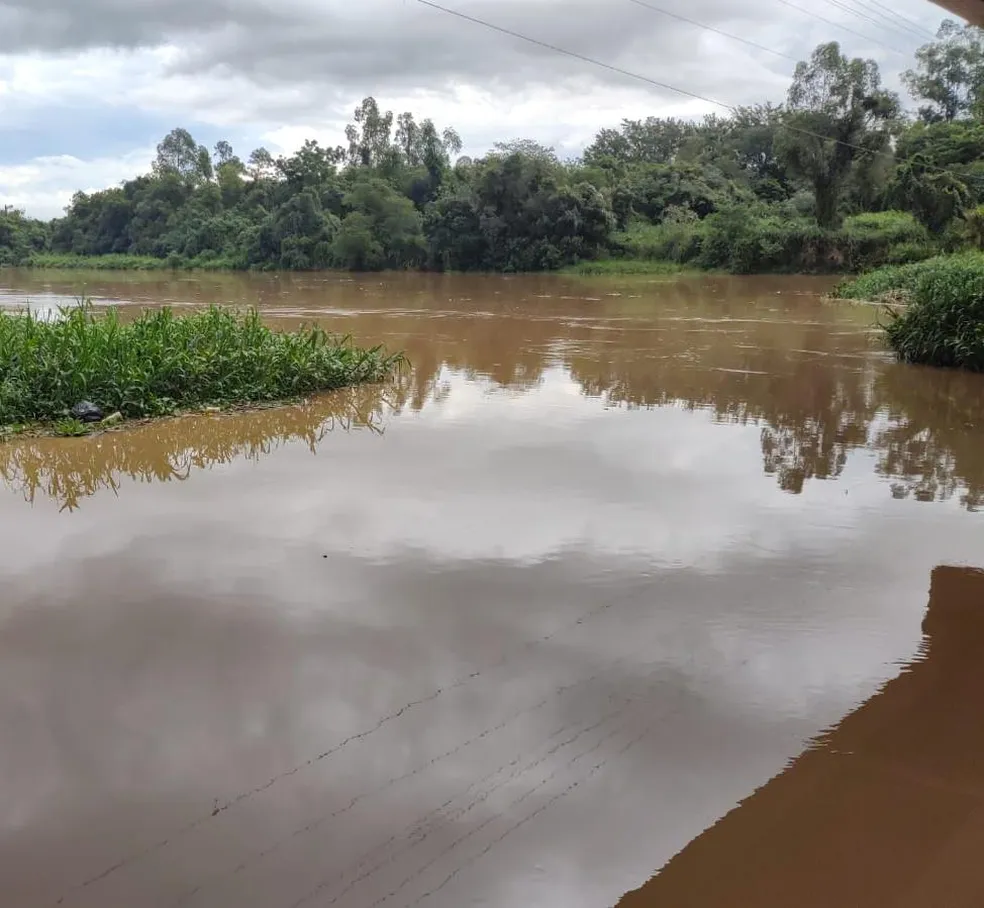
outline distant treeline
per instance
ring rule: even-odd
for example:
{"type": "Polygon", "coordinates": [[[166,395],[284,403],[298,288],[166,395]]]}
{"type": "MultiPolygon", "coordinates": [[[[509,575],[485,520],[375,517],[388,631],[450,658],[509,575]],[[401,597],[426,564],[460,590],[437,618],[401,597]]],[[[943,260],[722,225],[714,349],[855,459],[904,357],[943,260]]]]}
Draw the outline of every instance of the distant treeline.
{"type": "Polygon", "coordinates": [[[481,159],[462,158],[459,134],[408,114],[384,113],[372,97],[363,101],[346,131],[347,146],[328,148],[310,140],[293,155],[276,157],[260,147],[242,160],[225,141],[210,151],[180,128],[161,141],[152,172],[105,191],[75,194],[64,217],[42,223],[8,207],[0,212],[0,264],[154,266],[278,270],[423,268],[437,270],[538,271],[604,258],[664,260],[738,272],[844,270],[923,259],[937,252],[982,244],[984,188],[984,30],[945,21],[936,41],[918,50],[916,67],[902,77],[920,106],[917,117],[905,115],[899,96],[883,89],[875,62],[844,57],[836,43],[821,45],[797,67],[784,105],[759,104],[698,122],[652,118],[602,130],[578,160],[564,161],[533,140],[499,144],[481,159]]]}

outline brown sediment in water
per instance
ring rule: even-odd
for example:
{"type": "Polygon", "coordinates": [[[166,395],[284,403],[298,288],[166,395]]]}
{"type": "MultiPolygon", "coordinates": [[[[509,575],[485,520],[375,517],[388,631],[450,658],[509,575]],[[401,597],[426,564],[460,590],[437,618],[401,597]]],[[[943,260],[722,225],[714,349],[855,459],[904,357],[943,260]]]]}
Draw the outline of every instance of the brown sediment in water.
{"type": "Polygon", "coordinates": [[[980,658],[984,648],[984,571],[941,566],[933,571],[928,612],[924,622],[925,650],[922,656],[775,778],[676,855],[651,882],[620,900],[622,908],[669,906],[676,908],[831,908],[922,908],[933,905],[951,908],[976,908],[984,903],[984,677],[980,658]]]}
{"type": "MultiPolygon", "coordinates": [[[[820,301],[825,282],[795,278],[578,281],[555,277],[237,275],[127,280],[104,274],[86,282],[94,296],[126,306],[223,302],[258,306],[273,325],[308,322],[407,352],[415,368],[384,389],[359,387],[287,408],[178,418],[86,439],[26,439],[0,444],[0,905],[21,908],[248,908],[563,904],[567,908],[614,905],[878,690],[919,652],[929,573],[940,563],[980,564],[984,543],[984,426],[977,417],[984,377],[900,367],[880,347],[865,309],[820,301]]],[[[29,273],[17,294],[71,292],[74,276],[29,273]]]]}

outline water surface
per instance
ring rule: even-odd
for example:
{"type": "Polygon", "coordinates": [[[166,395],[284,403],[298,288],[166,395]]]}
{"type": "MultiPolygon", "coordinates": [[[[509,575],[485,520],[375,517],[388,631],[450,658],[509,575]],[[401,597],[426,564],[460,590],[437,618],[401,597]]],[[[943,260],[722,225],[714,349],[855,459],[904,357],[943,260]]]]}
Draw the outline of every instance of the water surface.
{"type": "MultiPolygon", "coordinates": [[[[308,322],[407,352],[415,368],[390,387],[351,389],[277,411],[183,418],[81,440],[25,440],[0,447],[0,902],[24,906],[318,906],[610,906],[668,865],[636,898],[660,905],[740,850],[727,825],[755,806],[751,794],[806,755],[836,750],[830,730],[933,652],[927,614],[934,568],[984,568],[984,378],[895,364],[882,348],[872,308],[825,301],[826,280],[389,276],[121,276],[0,272],[0,305],[56,309],[84,287],[98,305],[257,305],[274,325],[308,322]]],[[[972,739],[949,734],[945,750],[965,771],[955,801],[970,814],[984,779],[972,739]]],[[[941,682],[918,702],[928,716],[961,695],[941,682]]],[[[865,892],[844,889],[851,905],[892,905],[877,882],[865,892]]],[[[914,828],[952,830],[925,822],[931,799],[912,796],[908,816],[914,828]]],[[[801,904],[793,874],[772,902],[756,889],[757,905],[801,904]]],[[[781,838],[813,825],[808,804],[781,838]]],[[[832,794],[854,804],[876,781],[832,794]]],[[[934,580],[934,601],[984,595],[948,592],[934,580]]],[[[889,851],[905,823],[878,831],[889,851]]],[[[950,621],[975,628],[972,604],[950,621]]]]}

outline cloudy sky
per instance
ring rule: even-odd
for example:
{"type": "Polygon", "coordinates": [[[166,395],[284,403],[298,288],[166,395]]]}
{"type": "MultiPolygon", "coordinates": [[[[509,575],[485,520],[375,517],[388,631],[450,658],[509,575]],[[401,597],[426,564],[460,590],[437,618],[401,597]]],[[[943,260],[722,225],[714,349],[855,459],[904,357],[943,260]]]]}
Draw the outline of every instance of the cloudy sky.
{"type": "MultiPolygon", "coordinates": [[[[715,106],[609,72],[428,7],[418,0],[0,0],[0,204],[18,206],[37,216],[58,216],[75,189],[102,189],[147,169],[161,136],[182,125],[208,146],[227,138],[243,157],[259,145],[288,153],[309,137],[338,145],[356,102],[369,93],[387,109],[408,110],[458,128],[468,154],[480,154],[497,140],[530,137],[555,146],[563,154],[577,154],[600,127],[647,115],[701,116],[715,106]]],[[[876,58],[892,87],[944,14],[925,0],[603,0],[440,0],[442,5],[502,27],[718,101],[733,104],[783,98],[794,63],[821,41],[839,40],[848,53],[876,58]],[[646,3],[758,43],[770,53],[644,7],[646,3]],[[886,15],[890,8],[913,24],[886,15]]]]}

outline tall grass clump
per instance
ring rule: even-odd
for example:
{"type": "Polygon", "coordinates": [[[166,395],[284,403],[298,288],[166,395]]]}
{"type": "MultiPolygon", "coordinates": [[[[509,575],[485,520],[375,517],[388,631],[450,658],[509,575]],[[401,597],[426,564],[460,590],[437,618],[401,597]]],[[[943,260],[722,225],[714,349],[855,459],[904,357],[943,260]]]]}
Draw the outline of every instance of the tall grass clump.
{"type": "Polygon", "coordinates": [[[0,313],[0,425],[61,421],[79,401],[89,400],[108,413],[117,411],[127,418],[153,417],[209,405],[235,405],[286,400],[359,383],[382,381],[403,363],[402,355],[388,355],[380,348],[363,349],[312,326],[284,334],[265,327],[256,311],[238,313],[216,307],[180,316],[169,310],[148,311],[125,323],[115,309],[97,317],[89,305],[83,304],[62,311],[59,318],[45,320],[30,313],[0,313]]]}
{"type": "Polygon", "coordinates": [[[884,326],[888,343],[903,362],[984,371],[984,253],[969,253],[957,256],[939,257],[918,264],[880,269],[840,289],[840,295],[851,298],[876,298],[891,295],[908,304],[901,308],[887,307],[888,319],[884,326]]]}

